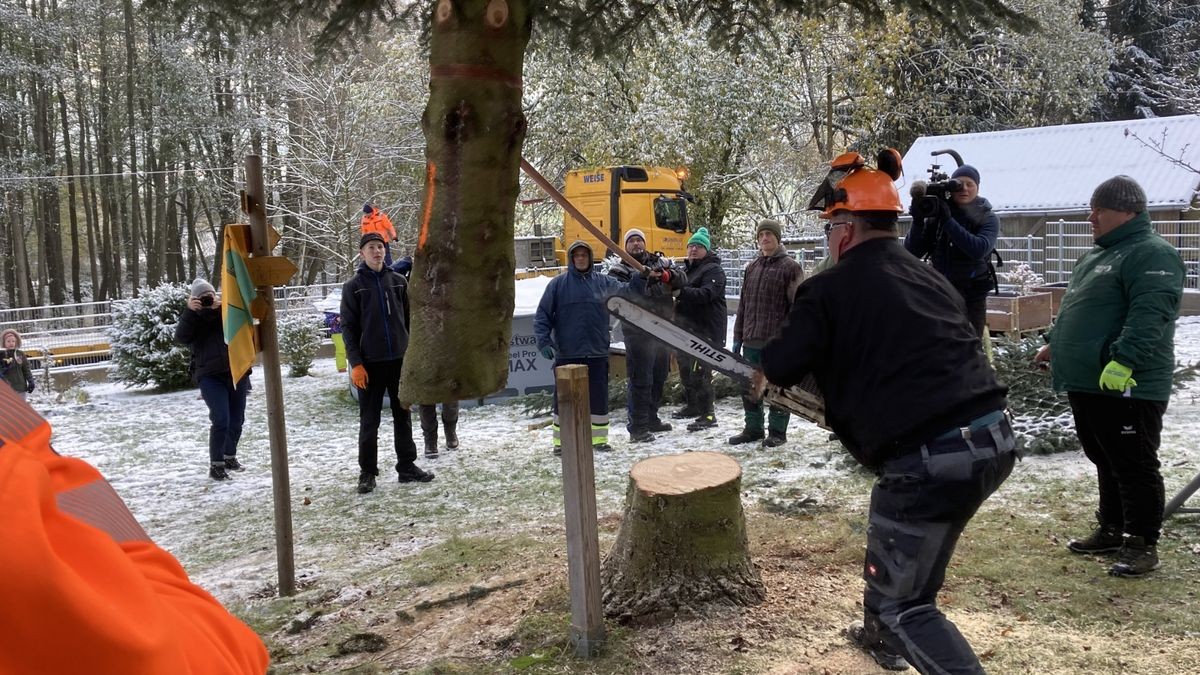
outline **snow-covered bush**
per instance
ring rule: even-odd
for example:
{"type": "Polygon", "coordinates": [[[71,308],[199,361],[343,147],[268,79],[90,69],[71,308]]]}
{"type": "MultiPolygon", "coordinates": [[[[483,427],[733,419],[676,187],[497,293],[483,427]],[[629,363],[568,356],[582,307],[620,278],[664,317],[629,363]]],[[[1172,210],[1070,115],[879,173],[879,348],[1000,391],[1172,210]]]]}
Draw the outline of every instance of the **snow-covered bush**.
{"type": "Polygon", "coordinates": [[[1038,274],[1027,263],[1019,263],[1011,271],[999,273],[1000,281],[1013,287],[1017,295],[1023,296],[1033,293],[1035,288],[1044,285],[1044,278],[1038,274]]]}
{"type": "Polygon", "coordinates": [[[314,315],[294,314],[282,318],[278,323],[278,337],[281,360],[289,366],[289,377],[304,377],[309,373],[315,356],[320,346],[323,334],[322,320],[314,315]]]}
{"type": "Polygon", "coordinates": [[[185,306],[190,293],[189,286],[182,284],[165,284],[152,289],[142,289],[139,298],[114,302],[112,324],[109,330],[112,368],[109,378],[132,385],[152,385],[167,389],[183,388],[190,384],[190,350],[175,341],[174,336],[179,317],[185,306]]]}
{"type": "Polygon", "coordinates": [[[1009,408],[1013,414],[1013,426],[1019,450],[1025,454],[1050,454],[1079,449],[1080,445],[1074,431],[1074,422],[1066,394],[1053,391],[1049,373],[1034,367],[1032,359],[1044,342],[1039,336],[1031,336],[1018,340],[1002,337],[993,338],[994,350],[993,364],[1000,382],[1009,387],[1008,398],[1009,408]]]}

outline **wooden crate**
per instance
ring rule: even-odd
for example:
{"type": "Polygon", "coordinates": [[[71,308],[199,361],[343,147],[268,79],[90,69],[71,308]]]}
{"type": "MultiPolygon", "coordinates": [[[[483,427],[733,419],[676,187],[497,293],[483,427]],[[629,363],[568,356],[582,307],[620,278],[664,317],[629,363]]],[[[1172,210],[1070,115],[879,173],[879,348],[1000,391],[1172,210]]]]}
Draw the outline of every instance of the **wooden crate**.
{"type": "Polygon", "coordinates": [[[1013,293],[989,294],[987,298],[987,325],[990,332],[1016,334],[1044,329],[1050,326],[1052,318],[1052,294],[1048,292],[1041,292],[1020,296],[1013,293]]]}
{"type": "Polygon", "coordinates": [[[1039,293],[1046,292],[1051,294],[1051,317],[1057,317],[1059,307],[1066,290],[1066,285],[1048,285],[1032,288],[1033,291],[1039,293]]]}

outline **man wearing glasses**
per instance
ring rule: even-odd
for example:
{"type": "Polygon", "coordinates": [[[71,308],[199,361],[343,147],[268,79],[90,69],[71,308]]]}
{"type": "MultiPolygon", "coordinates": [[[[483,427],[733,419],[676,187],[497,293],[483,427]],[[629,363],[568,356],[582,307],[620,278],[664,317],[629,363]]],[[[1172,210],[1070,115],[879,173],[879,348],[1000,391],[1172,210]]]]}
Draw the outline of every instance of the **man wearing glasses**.
{"type": "Polygon", "coordinates": [[[822,210],[833,266],[800,286],[792,309],[779,335],[764,347],[764,379],[783,386],[796,385],[811,372],[825,397],[827,422],[857,460],[877,472],[868,519],[863,623],[851,623],[846,635],[885,668],[902,671],[909,662],[922,672],[983,673],[982,667],[969,644],[935,604],[956,541],[979,506],[1008,476],[1015,462],[1013,434],[1005,415],[1006,388],[998,383],[966,315],[963,298],[942,275],[907,252],[897,238],[897,216],[903,210],[893,182],[900,174],[900,154],[889,148],[878,156],[879,170],[868,168],[857,152],[839,156],[809,208],[822,210]]]}

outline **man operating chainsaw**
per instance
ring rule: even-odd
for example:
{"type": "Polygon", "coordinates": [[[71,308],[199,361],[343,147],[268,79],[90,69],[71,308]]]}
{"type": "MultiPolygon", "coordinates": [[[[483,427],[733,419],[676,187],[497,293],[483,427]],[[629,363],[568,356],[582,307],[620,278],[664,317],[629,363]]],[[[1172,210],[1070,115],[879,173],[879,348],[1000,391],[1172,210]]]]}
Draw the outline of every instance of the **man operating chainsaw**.
{"type": "Polygon", "coordinates": [[[865,566],[864,620],[847,628],[847,636],[886,669],[903,670],[908,662],[923,673],[983,673],[972,647],[935,604],[956,541],[979,506],[1009,476],[1015,461],[1013,434],[1004,412],[1007,388],[999,384],[980,347],[978,333],[967,320],[963,298],[942,275],[907,252],[897,238],[897,215],[903,210],[893,181],[901,175],[900,154],[890,148],[877,157],[878,170],[868,167],[858,153],[846,153],[832,161],[832,169],[809,205],[824,217],[834,266],[801,285],[781,333],[764,347],[762,365],[766,381],[785,386],[798,384],[806,375],[813,374],[825,399],[825,420],[858,461],[878,472],[870,501],[865,566]]]}

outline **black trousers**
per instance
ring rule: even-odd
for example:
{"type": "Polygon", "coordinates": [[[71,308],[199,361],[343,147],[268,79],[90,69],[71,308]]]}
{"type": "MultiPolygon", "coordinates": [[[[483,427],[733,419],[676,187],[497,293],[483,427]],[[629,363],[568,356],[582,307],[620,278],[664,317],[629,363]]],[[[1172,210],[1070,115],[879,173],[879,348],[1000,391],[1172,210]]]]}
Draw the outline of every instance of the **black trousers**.
{"type": "Polygon", "coordinates": [[[628,416],[627,429],[632,433],[647,430],[650,423],[658,419],[658,410],[662,397],[664,384],[669,371],[669,353],[662,343],[647,335],[630,330],[625,333],[626,363],[628,376],[627,383],[627,410],[628,416]]]}
{"type": "Polygon", "coordinates": [[[1006,419],[971,431],[969,440],[960,437],[930,441],[916,449],[884,463],[871,495],[865,563],[864,622],[869,640],[881,639],[903,656],[921,673],[980,674],[984,672],[969,643],[936,606],[937,594],[944,582],[946,570],[962,531],[980,506],[1010,474],[1016,459],[1012,431],[1006,419]]]}
{"type": "Polygon", "coordinates": [[[714,413],[714,391],[712,381],[712,369],[700,361],[683,352],[676,353],[686,407],[699,411],[698,417],[714,413]]]}
{"type": "Polygon", "coordinates": [[[378,476],[378,430],[380,423],[384,394],[388,395],[394,424],[394,443],[397,460],[396,469],[411,464],[416,460],[416,449],[412,436],[411,413],[400,405],[398,390],[402,363],[402,359],[380,362],[363,362],[368,376],[367,389],[359,391],[360,426],[359,431],[359,464],[362,472],[378,476]]]}
{"type": "Polygon", "coordinates": [[[1120,526],[1124,533],[1144,537],[1147,543],[1156,545],[1163,520],[1165,493],[1157,452],[1159,447],[1163,416],[1167,407],[1167,401],[1149,401],[1104,394],[1069,392],[1068,396],[1075,422],[1077,435],[1089,460],[1096,466],[1099,491],[1098,521],[1102,524],[1120,526]]]}
{"type": "MultiPolygon", "coordinates": [[[[438,436],[437,411],[437,404],[421,404],[419,408],[420,424],[423,434],[424,440],[436,444],[438,436]]],[[[448,433],[456,428],[459,414],[459,400],[443,402],[441,415],[442,421],[448,433]]]]}

